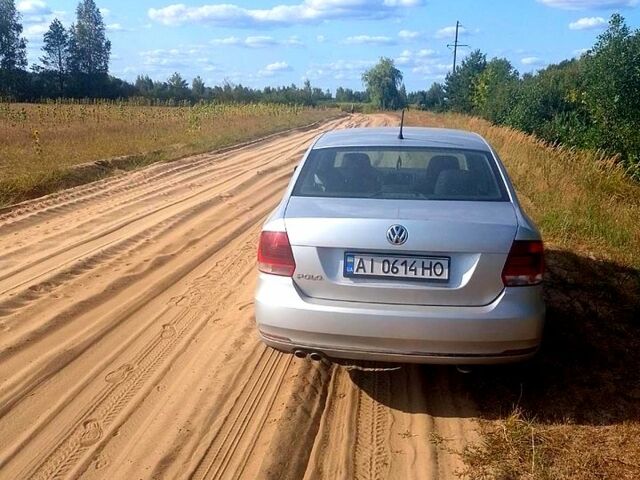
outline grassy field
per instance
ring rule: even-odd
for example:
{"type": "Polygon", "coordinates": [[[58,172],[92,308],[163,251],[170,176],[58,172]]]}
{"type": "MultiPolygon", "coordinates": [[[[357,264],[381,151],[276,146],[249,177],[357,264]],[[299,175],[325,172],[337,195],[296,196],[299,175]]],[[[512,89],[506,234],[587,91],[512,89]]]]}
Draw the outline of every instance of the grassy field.
{"type": "Polygon", "coordinates": [[[131,168],[156,161],[169,160],[190,154],[211,150],[337,115],[337,109],[310,109],[293,106],[266,104],[234,105],[204,105],[192,107],[155,107],[108,103],[91,105],[67,104],[14,104],[0,103],[0,206],[6,205],[112,174],[114,165],[120,168],[131,168]],[[107,162],[88,168],[74,168],[78,165],[120,156],[130,156],[114,164],[107,162]]]}
{"type": "Polygon", "coordinates": [[[407,117],[408,124],[460,128],[479,132],[496,148],[509,171],[525,208],[541,228],[547,249],[546,299],[548,308],[545,338],[541,352],[534,362],[525,366],[479,369],[460,380],[479,405],[485,439],[481,444],[463,453],[470,478],[585,479],[638,479],[640,475],[640,186],[629,180],[613,161],[597,154],[554,147],[525,134],[474,118],[451,114],[438,115],[414,112],[407,117]]]}

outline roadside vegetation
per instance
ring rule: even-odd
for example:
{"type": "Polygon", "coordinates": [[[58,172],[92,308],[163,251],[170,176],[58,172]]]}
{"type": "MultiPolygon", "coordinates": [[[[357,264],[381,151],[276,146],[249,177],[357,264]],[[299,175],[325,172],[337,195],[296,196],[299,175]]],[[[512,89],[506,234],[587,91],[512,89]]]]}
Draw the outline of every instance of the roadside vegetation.
{"type": "Polygon", "coordinates": [[[110,175],[117,169],[129,169],[155,162],[169,160],[196,153],[209,151],[295,127],[302,126],[338,115],[336,109],[317,109],[279,104],[204,104],[188,107],[139,106],[134,104],[110,102],[99,102],[90,104],[66,103],[34,104],[0,104],[0,131],[4,132],[0,147],[0,207],[110,175]]]}
{"type": "Polygon", "coordinates": [[[468,478],[499,479],[600,479],[604,478],[635,479],[640,478],[640,296],[640,186],[627,175],[615,158],[591,151],[568,148],[549,143],[515,129],[494,125],[482,119],[451,113],[409,112],[406,124],[466,129],[480,133],[496,148],[509,170],[524,207],[541,228],[547,251],[546,300],[548,308],[546,331],[542,349],[535,361],[525,366],[480,368],[459,380],[478,406],[483,432],[481,443],[462,452],[468,478]]]}

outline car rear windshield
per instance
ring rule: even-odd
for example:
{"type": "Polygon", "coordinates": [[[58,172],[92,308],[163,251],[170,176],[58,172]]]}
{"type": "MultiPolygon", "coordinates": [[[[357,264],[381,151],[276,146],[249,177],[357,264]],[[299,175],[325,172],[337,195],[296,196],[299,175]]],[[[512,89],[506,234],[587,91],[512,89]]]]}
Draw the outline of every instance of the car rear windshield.
{"type": "Polygon", "coordinates": [[[312,149],[301,171],[292,194],[298,196],[354,198],[408,199],[486,201],[507,201],[505,188],[493,159],[488,153],[461,149],[391,148],[371,147],[312,149]]]}

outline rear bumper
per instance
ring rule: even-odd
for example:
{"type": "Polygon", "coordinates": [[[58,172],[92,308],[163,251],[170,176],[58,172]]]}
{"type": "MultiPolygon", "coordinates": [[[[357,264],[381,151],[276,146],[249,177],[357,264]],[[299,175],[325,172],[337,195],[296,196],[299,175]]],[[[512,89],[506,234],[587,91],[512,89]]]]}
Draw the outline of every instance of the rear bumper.
{"type": "Polygon", "coordinates": [[[320,352],[331,358],[401,362],[455,364],[492,364],[516,362],[530,358],[537,352],[542,336],[545,310],[541,286],[507,288],[489,305],[474,307],[458,307],[395,305],[322,300],[306,297],[296,288],[291,278],[274,276],[260,273],[255,298],[256,321],[263,341],[274,348],[288,352],[299,349],[320,352]]]}

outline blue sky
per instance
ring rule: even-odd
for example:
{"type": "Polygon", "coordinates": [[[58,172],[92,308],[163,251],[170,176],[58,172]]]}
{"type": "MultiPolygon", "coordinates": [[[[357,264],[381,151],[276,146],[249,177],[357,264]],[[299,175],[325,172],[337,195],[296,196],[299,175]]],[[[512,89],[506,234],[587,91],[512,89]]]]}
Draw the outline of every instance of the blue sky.
{"type": "MultiPolygon", "coordinates": [[[[111,74],[133,81],[139,73],[162,81],[176,70],[189,80],[198,74],[210,85],[227,81],[258,87],[295,83],[300,84],[307,78],[316,86],[333,90],[339,85],[362,90],[361,73],[382,56],[393,58],[403,73],[408,91],[427,88],[433,81],[441,81],[451,68],[452,52],[446,45],[453,42],[453,28],[457,19],[463,25],[460,41],[493,56],[507,57],[522,74],[574,56],[590,47],[612,13],[621,12],[633,29],[640,25],[640,0],[292,0],[142,0],[101,0],[96,2],[102,10],[112,46],[111,74]]],[[[37,62],[43,34],[52,18],[57,17],[68,27],[74,20],[76,0],[17,0],[29,45],[29,62],[37,62]]],[[[471,49],[462,48],[458,56],[464,56],[471,49]]]]}

